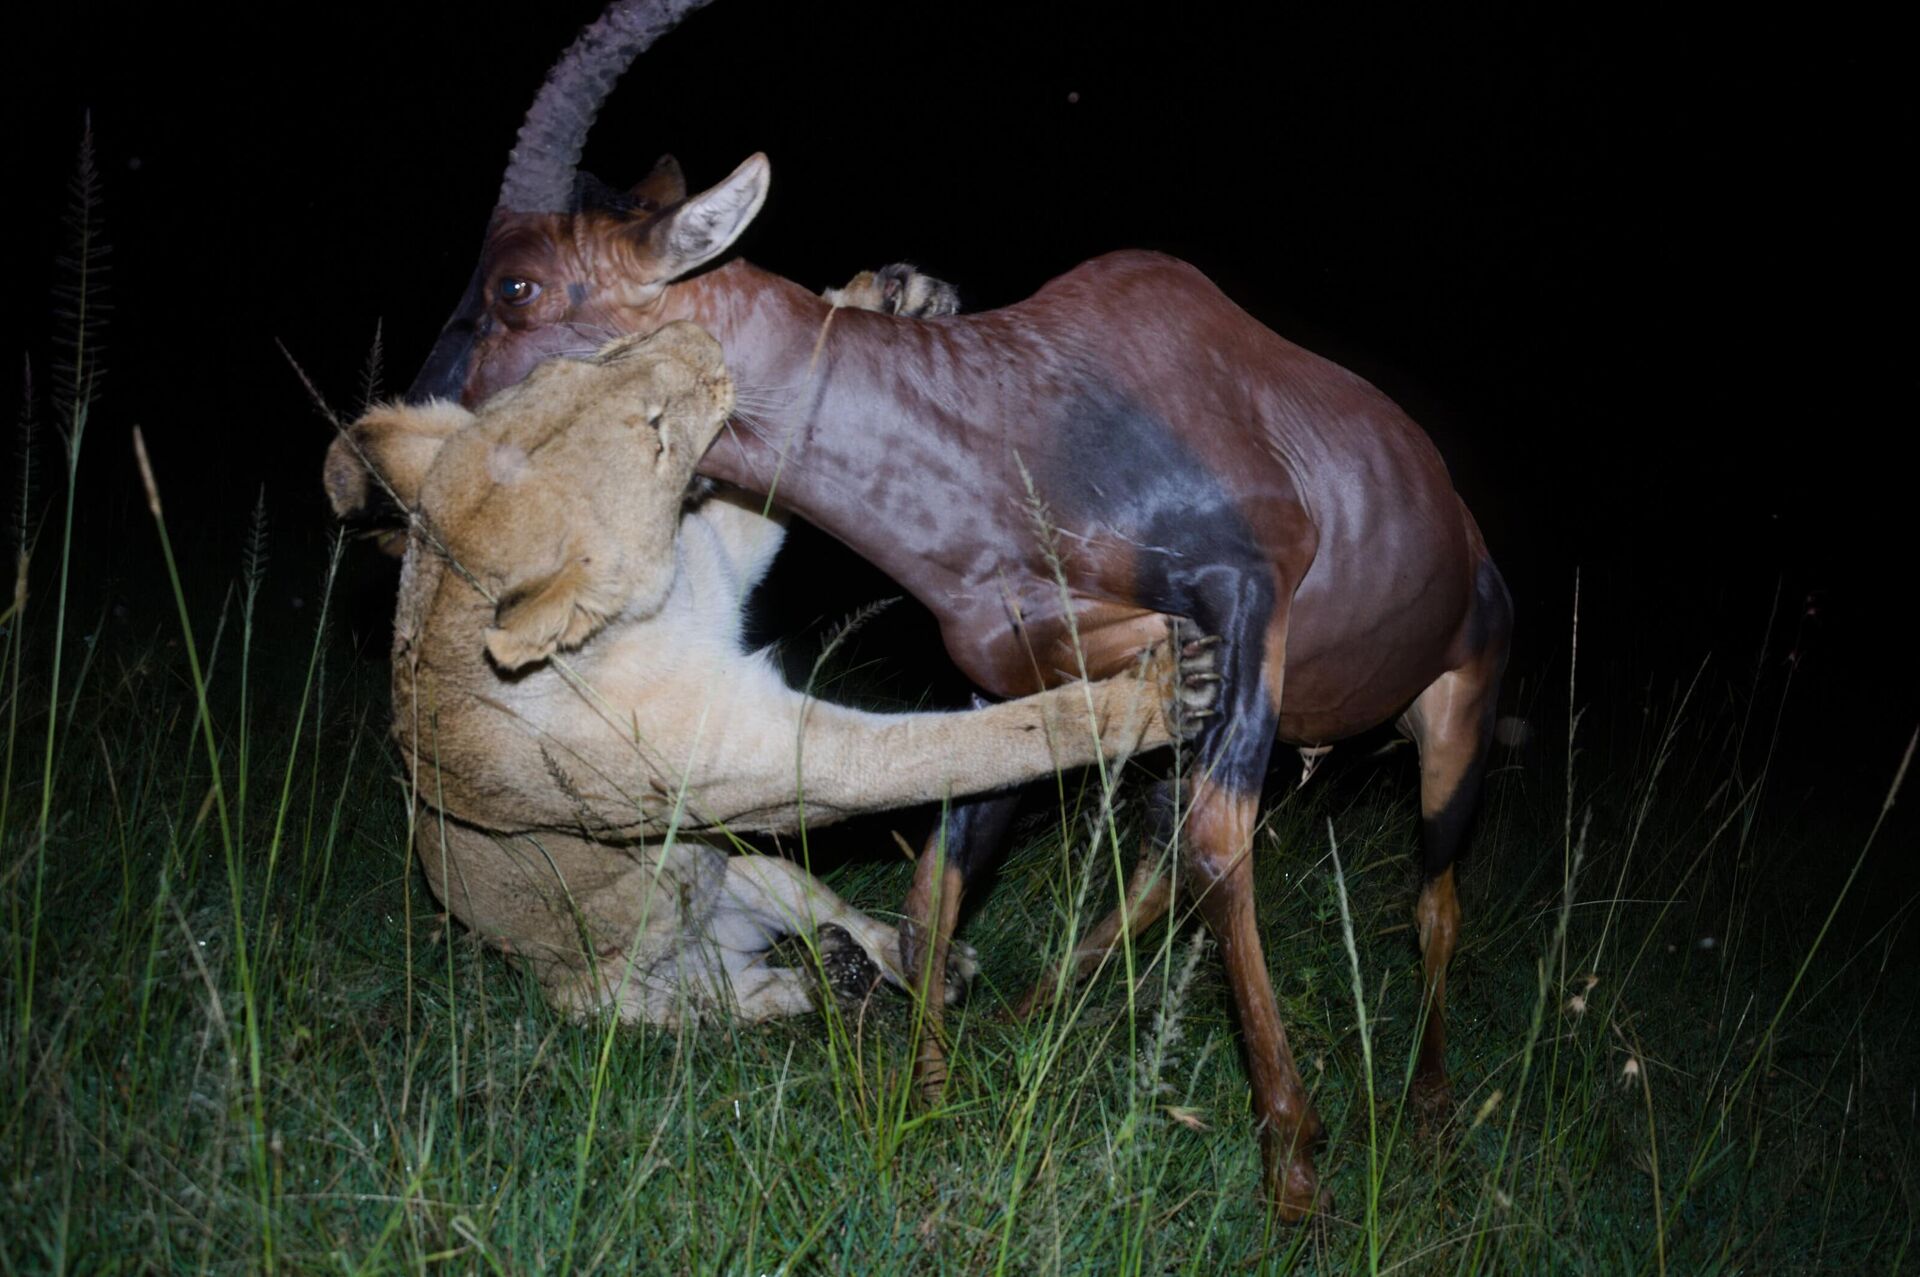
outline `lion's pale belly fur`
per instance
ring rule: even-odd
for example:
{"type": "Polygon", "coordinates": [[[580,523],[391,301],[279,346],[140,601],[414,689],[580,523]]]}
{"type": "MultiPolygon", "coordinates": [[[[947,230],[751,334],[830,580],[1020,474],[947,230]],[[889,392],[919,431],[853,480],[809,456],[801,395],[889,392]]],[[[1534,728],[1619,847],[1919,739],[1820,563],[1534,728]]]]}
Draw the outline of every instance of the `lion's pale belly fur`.
{"type": "Polygon", "coordinates": [[[393,665],[396,740],[439,773],[430,789],[436,807],[494,829],[578,828],[613,838],[655,837],[723,826],[739,829],[783,828],[792,822],[712,806],[727,793],[731,757],[769,747],[793,753],[797,740],[745,741],[740,726],[763,732],[770,724],[759,706],[795,698],[767,657],[741,647],[741,600],[765,571],[784,534],[782,526],[719,495],[681,518],[673,586],[659,613],[644,620],[614,624],[580,651],[516,677],[502,676],[489,662],[479,635],[493,619],[493,606],[437,553],[418,545],[408,551],[393,665]]]}

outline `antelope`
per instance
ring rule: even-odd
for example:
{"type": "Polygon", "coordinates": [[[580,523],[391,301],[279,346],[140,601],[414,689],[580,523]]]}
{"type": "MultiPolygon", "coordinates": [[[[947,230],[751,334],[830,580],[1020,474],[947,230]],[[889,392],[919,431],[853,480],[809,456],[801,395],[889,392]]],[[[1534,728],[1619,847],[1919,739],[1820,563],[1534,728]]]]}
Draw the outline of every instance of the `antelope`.
{"type": "MultiPolygon", "coordinates": [[[[1221,947],[1244,1043],[1269,1204],[1288,1222],[1323,1207],[1312,1152],[1323,1130],[1291,1055],[1256,925],[1251,856],[1260,792],[1275,742],[1318,747],[1396,720],[1419,750],[1422,884],[1415,910],[1425,1005],[1412,1095],[1424,1113],[1447,1112],[1445,978],[1461,922],[1454,870],[1480,786],[1513,619],[1508,591],[1431,441],[1397,405],[1364,379],[1283,339],[1236,306],[1193,266],[1160,254],[1124,250],[1086,261],[1004,310],[916,318],[843,309],[741,259],[718,262],[762,207],[771,175],[765,154],[753,154],[717,185],[692,195],[670,156],[624,193],[577,170],[587,130],[619,73],[701,0],[619,0],[579,37],[545,81],[519,133],[475,272],[409,393],[474,403],[522,379],[541,359],[688,318],[719,339],[743,406],[698,465],[701,475],[760,495],[822,528],[873,562],[934,612],[949,656],[985,695],[1002,699],[1124,669],[1183,617],[1219,639],[1219,714],[1199,736],[1186,797],[1182,874],[1221,947]]],[[[922,850],[905,909],[906,964],[924,981],[943,971],[960,898],[996,849],[1013,809],[1005,795],[958,806],[922,850]]],[[[1166,913],[1174,887],[1149,854],[1174,832],[1171,778],[1157,786],[1142,858],[1113,914],[1094,928],[1053,981],[1083,973],[1120,939],[1166,913]]],[[[937,1092],[947,1067],[937,1032],[916,1061],[923,1086],[937,1092]]]]}

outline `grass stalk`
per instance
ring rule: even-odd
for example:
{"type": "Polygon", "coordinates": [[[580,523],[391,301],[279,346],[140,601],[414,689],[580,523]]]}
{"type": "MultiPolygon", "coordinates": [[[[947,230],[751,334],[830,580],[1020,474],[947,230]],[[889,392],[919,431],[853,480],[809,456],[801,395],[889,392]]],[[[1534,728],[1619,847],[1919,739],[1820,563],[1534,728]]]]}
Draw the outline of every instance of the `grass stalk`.
{"type": "Polygon", "coordinates": [[[135,426],[132,437],[136,459],[162,553],[167,578],[175,605],[192,682],[200,731],[206,754],[209,783],[226,865],[233,931],[233,954],[242,997],[242,1017],[250,1097],[250,1152],[261,1219],[260,1242],[263,1271],[275,1271],[272,1181],[268,1165],[267,1122],[262,1061],[259,1004],[245,913],[242,858],[234,816],[230,813],[221,758],[208,699],[208,684],[201,668],[185,591],[166,525],[163,507],[141,430],[135,426]]]}
{"type": "Polygon", "coordinates": [[[1357,1030],[1360,1038],[1367,1118],[1367,1201],[1364,1225],[1367,1248],[1368,1272],[1377,1276],[1380,1270],[1381,1231],[1380,1210],[1381,1174],[1376,1113],[1377,1109],[1371,1028],[1367,1010],[1359,953],[1354,936],[1352,911],[1332,820],[1326,825],[1338,899],[1342,936],[1349,961],[1357,1030]]]}

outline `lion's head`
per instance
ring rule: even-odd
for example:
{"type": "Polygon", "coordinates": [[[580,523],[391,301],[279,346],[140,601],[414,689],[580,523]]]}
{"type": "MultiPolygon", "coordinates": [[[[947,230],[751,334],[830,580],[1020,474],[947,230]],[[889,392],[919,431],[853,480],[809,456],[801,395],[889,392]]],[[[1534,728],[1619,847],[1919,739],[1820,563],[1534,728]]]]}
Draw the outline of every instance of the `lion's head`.
{"type": "Polygon", "coordinates": [[[495,601],[494,624],[486,632],[486,649],[502,669],[515,670],[581,644],[615,615],[648,616],[661,606],[674,578],[674,538],[693,469],[733,409],[733,390],[718,342],[694,324],[679,321],[645,337],[619,340],[585,361],[552,360],[472,413],[449,403],[379,406],[354,423],[329,449],[324,481],[337,514],[362,513],[379,485],[418,518],[414,538],[444,553],[495,601]]]}

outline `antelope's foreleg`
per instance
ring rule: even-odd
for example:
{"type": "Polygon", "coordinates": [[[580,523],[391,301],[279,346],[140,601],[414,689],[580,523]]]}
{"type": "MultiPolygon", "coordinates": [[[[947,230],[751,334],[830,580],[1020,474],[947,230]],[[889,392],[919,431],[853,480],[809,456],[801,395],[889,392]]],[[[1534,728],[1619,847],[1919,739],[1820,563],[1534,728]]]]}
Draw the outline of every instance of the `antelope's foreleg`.
{"type": "MultiPolygon", "coordinates": [[[[1018,791],[953,804],[920,853],[900,929],[901,958],[912,988],[921,995],[923,1028],[914,1072],[923,1097],[930,1102],[939,1099],[948,1075],[942,1025],[953,931],[968,882],[995,860],[1003,847],[1022,796],[1018,791]]],[[[975,705],[986,703],[976,695],[975,705]]]]}
{"type": "Polygon", "coordinates": [[[1257,930],[1252,884],[1251,837],[1257,811],[1258,791],[1200,783],[1190,818],[1189,873],[1202,915],[1219,943],[1234,997],[1251,1080],[1253,1107],[1261,1144],[1267,1197],[1272,1208],[1288,1223],[1301,1220],[1321,1204],[1312,1148],[1323,1130],[1298,1073],[1281,1019],[1257,930]]]}
{"type": "Polygon", "coordinates": [[[1221,947],[1237,1011],[1251,1079],[1254,1114],[1261,1141],[1267,1202],[1285,1222],[1297,1222],[1322,1206],[1312,1148],[1323,1130],[1292,1058],[1258,933],[1253,890],[1252,849],[1260,792],[1278,723],[1284,672],[1290,592],[1248,575],[1241,579],[1220,626],[1199,618],[1224,637],[1222,716],[1202,737],[1187,826],[1185,869],[1198,908],[1221,947]]]}

